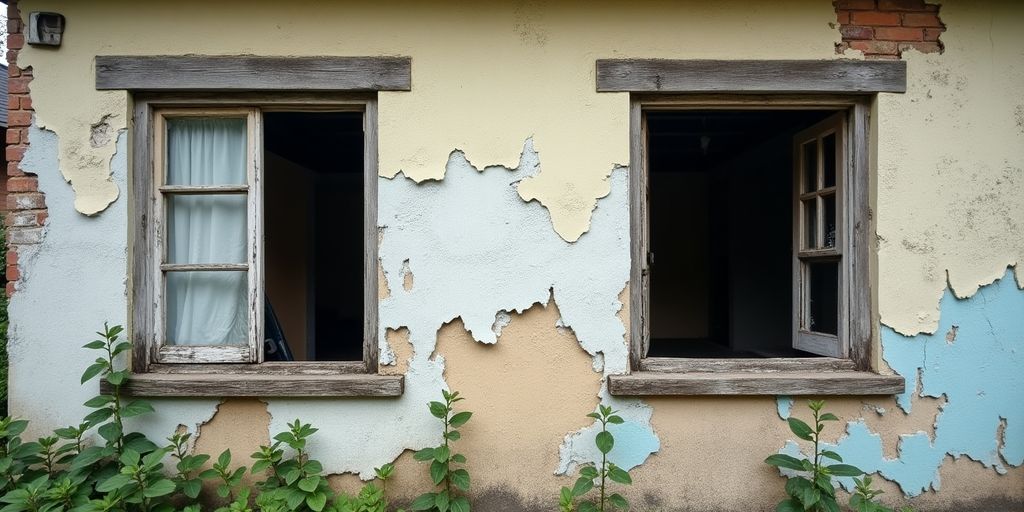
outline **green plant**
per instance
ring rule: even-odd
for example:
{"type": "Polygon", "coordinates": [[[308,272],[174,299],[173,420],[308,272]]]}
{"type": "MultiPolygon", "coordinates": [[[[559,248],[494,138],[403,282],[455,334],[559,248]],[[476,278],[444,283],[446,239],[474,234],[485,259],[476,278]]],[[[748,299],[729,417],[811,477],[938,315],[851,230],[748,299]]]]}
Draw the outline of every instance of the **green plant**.
{"type": "Polygon", "coordinates": [[[195,473],[211,458],[207,454],[188,454],[187,447],[191,434],[187,432],[176,432],[167,439],[170,443],[167,448],[173,458],[177,460],[176,465],[177,473],[174,478],[178,490],[189,498],[194,499],[198,497],[202,489],[202,478],[195,473]]]}
{"type": "MultiPolygon", "coordinates": [[[[872,479],[868,474],[861,479],[854,478],[855,488],[854,494],[850,496],[849,505],[854,512],[896,512],[896,510],[877,503],[876,498],[885,492],[872,488],[872,479]]],[[[913,512],[912,507],[906,506],[899,509],[899,512],[913,512]]]]}
{"type": "Polygon", "coordinates": [[[216,492],[219,497],[226,498],[233,501],[235,497],[233,489],[239,487],[247,469],[244,465],[233,470],[230,469],[231,457],[231,453],[229,449],[222,452],[212,467],[200,473],[199,478],[201,479],[220,480],[216,492]]]}
{"type": "Polygon", "coordinates": [[[279,433],[274,436],[275,443],[269,446],[261,446],[259,451],[251,456],[258,461],[253,466],[253,474],[266,473],[268,478],[256,486],[263,491],[261,509],[286,510],[292,511],[307,508],[316,512],[324,510],[333,494],[328,484],[326,477],[322,476],[322,466],[320,462],[309,458],[306,446],[309,437],[319,430],[310,424],[304,424],[297,418],[289,427],[288,431],[279,433]],[[290,448],[294,455],[285,459],[283,446],[290,448]]]}
{"type": "Polygon", "coordinates": [[[572,488],[562,487],[559,499],[559,508],[561,512],[604,512],[608,504],[620,510],[628,510],[629,504],[626,498],[617,493],[607,493],[607,479],[625,485],[632,485],[632,479],[628,472],[607,460],[607,456],[614,446],[614,435],[606,429],[609,424],[620,424],[625,421],[611,407],[600,405],[598,411],[586,415],[601,422],[601,431],[595,436],[595,443],[602,456],[600,467],[590,464],[580,467],[580,476],[572,488]],[[577,506],[576,501],[595,488],[595,479],[601,480],[597,483],[598,493],[597,501],[580,501],[577,506]]]}
{"type": "Polygon", "coordinates": [[[464,399],[458,393],[442,390],[444,402],[433,401],[428,404],[431,414],[442,421],[444,426],[443,443],[436,447],[422,449],[415,453],[414,458],[419,461],[430,461],[430,477],[435,486],[441,487],[438,491],[425,493],[416,498],[409,507],[414,511],[427,510],[436,510],[440,512],[469,512],[471,506],[465,494],[460,495],[457,491],[466,492],[470,489],[470,473],[464,468],[455,469],[455,464],[465,464],[466,456],[452,451],[450,443],[461,439],[461,432],[457,429],[467,423],[473,414],[468,411],[454,412],[454,404],[464,399]]]}
{"type": "Polygon", "coordinates": [[[777,512],[837,512],[839,508],[835,493],[834,477],[854,477],[862,475],[863,471],[854,466],[842,463],[842,457],[833,451],[820,449],[820,436],[825,427],[825,421],[838,421],[838,417],[829,412],[821,413],[825,401],[810,401],[809,406],[813,416],[813,427],[795,417],[787,418],[790,429],[799,439],[813,442],[813,455],[811,459],[800,459],[784,454],[773,454],[765,459],[765,463],[778,467],[798,471],[802,474],[788,478],[785,489],[789,498],[779,503],[776,508],[777,512]],[[824,458],[839,462],[829,465],[824,464],[824,458]]]}

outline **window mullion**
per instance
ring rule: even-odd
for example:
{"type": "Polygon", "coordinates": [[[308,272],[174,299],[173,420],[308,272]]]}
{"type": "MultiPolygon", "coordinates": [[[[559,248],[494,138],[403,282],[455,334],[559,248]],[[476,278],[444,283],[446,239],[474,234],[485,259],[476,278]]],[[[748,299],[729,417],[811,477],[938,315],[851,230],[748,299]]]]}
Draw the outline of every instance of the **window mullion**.
{"type": "Polygon", "coordinates": [[[262,150],[263,146],[262,113],[258,108],[250,108],[248,114],[248,142],[247,170],[249,187],[248,198],[248,261],[249,305],[250,362],[259,363],[264,361],[263,338],[264,324],[263,271],[263,206],[262,183],[262,150]]]}

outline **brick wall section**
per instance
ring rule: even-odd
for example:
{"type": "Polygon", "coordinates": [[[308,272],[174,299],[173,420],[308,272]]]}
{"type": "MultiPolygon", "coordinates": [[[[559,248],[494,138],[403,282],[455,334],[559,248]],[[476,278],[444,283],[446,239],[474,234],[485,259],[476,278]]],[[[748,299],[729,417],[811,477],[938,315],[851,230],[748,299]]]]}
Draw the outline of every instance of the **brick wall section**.
{"type": "Polygon", "coordinates": [[[883,59],[896,60],[902,56],[902,52],[912,48],[924,53],[941,53],[944,49],[939,37],[946,29],[939,17],[939,5],[926,3],[922,0],[834,0],[842,42],[836,45],[836,53],[842,53],[847,49],[861,50],[867,59],[883,59]]]}
{"type": "Polygon", "coordinates": [[[19,167],[28,144],[28,132],[34,112],[29,90],[33,70],[18,68],[17,57],[25,42],[17,0],[10,0],[8,7],[8,48],[7,57],[9,64],[8,128],[6,134],[7,185],[8,189],[7,202],[4,206],[8,246],[6,275],[7,281],[6,292],[8,297],[13,294],[19,277],[18,254],[21,247],[40,243],[43,227],[48,215],[44,196],[39,190],[36,176],[25,173],[19,167]]]}

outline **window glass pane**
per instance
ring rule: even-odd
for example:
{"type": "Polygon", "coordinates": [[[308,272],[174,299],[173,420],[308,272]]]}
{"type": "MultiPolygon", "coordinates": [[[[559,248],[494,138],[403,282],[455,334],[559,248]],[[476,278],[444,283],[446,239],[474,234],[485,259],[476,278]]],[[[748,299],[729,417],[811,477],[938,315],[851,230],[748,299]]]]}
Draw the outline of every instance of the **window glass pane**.
{"type": "Polygon", "coordinates": [[[836,162],[837,158],[836,149],[836,134],[833,132],[823,138],[822,144],[823,146],[823,188],[832,187],[836,185],[836,162]]]}
{"type": "Polygon", "coordinates": [[[165,195],[167,214],[167,263],[242,263],[247,261],[247,196],[237,195],[165,195]]]}
{"type": "Polygon", "coordinates": [[[803,206],[803,222],[804,236],[803,247],[806,249],[812,249],[817,248],[817,198],[813,197],[802,202],[803,206]]]}
{"type": "Polygon", "coordinates": [[[817,140],[813,140],[802,145],[803,173],[803,188],[802,192],[809,192],[817,190],[817,140]]]}
{"type": "Polygon", "coordinates": [[[247,271],[204,271],[200,272],[167,272],[166,277],[166,343],[170,345],[248,345],[248,317],[246,305],[248,300],[247,271]]]}
{"type": "Polygon", "coordinates": [[[167,118],[167,156],[166,185],[229,185],[246,183],[247,118],[222,118],[182,117],[180,118],[167,118]]]}
{"type": "Polygon", "coordinates": [[[823,206],[824,224],[823,229],[824,247],[833,249],[836,245],[836,195],[823,196],[823,206]]]}
{"type": "Polygon", "coordinates": [[[839,262],[835,261],[819,262],[807,263],[808,292],[806,298],[809,302],[807,309],[809,316],[806,320],[806,328],[811,331],[837,335],[838,317],[839,262]]]}

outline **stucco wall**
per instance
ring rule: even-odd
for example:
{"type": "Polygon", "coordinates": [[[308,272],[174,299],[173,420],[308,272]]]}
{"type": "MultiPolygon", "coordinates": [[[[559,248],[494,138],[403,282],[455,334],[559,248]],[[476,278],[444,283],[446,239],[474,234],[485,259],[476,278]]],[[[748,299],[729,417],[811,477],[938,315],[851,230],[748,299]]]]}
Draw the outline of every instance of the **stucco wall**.
{"type": "MultiPolygon", "coordinates": [[[[603,390],[602,375],[626,370],[628,247],[628,95],[594,92],[594,59],[609,57],[800,59],[838,58],[833,47],[840,40],[834,7],[827,1],[753,2],[496,2],[489,4],[450,2],[333,3],[267,2],[94,2],[24,1],[21,11],[48,10],[65,14],[69,27],[60,50],[25,48],[17,64],[34,70],[31,92],[37,115],[22,169],[37,174],[50,211],[42,244],[19,256],[21,282],[11,305],[11,411],[34,420],[34,433],[78,421],[92,392],[76,384],[88,358],[79,348],[103,320],[125,323],[128,226],[127,94],[93,90],[93,57],[104,54],[409,55],[413,60],[413,91],[380,94],[380,212],[383,285],[380,313],[385,371],[406,373],[407,393],[397,400],[264,401],[163,400],[139,428],[160,439],[180,424],[199,430],[200,448],[245,454],[297,416],[322,428],[311,448],[330,472],[370,475],[372,467],[398,459],[397,492],[412,496],[427,489],[426,470],[402,452],[435,444],[440,432],[423,405],[445,386],[462,391],[476,417],[463,431],[478,510],[551,509],[565,472],[592,457],[593,424],[584,416],[601,400],[625,411],[613,459],[636,470],[628,496],[643,510],[761,510],[781,496],[783,480],[760,461],[775,450],[793,450],[784,420],[788,402],[764,398],[705,398],[613,399],[603,390]],[[97,145],[90,126],[103,121],[119,136],[97,145]]],[[[909,93],[879,96],[873,117],[877,290],[879,363],[909,378],[905,397],[830,399],[851,432],[835,444],[865,456],[861,465],[882,472],[892,501],[909,494],[921,509],[1009,510],[1024,507],[1021,359],[1024,331],[1021,284],[1024,244],[1024,9],[1010,2],[944,2],[944,54],[906,53],[909,93]],[[956,350],[945,365],[928,355],[956,350]],[[992,362],[981,371],[969,361],[992,362]]],[[[337,477],[338,486],[354,487],[353,477],[337,477]]]]}

